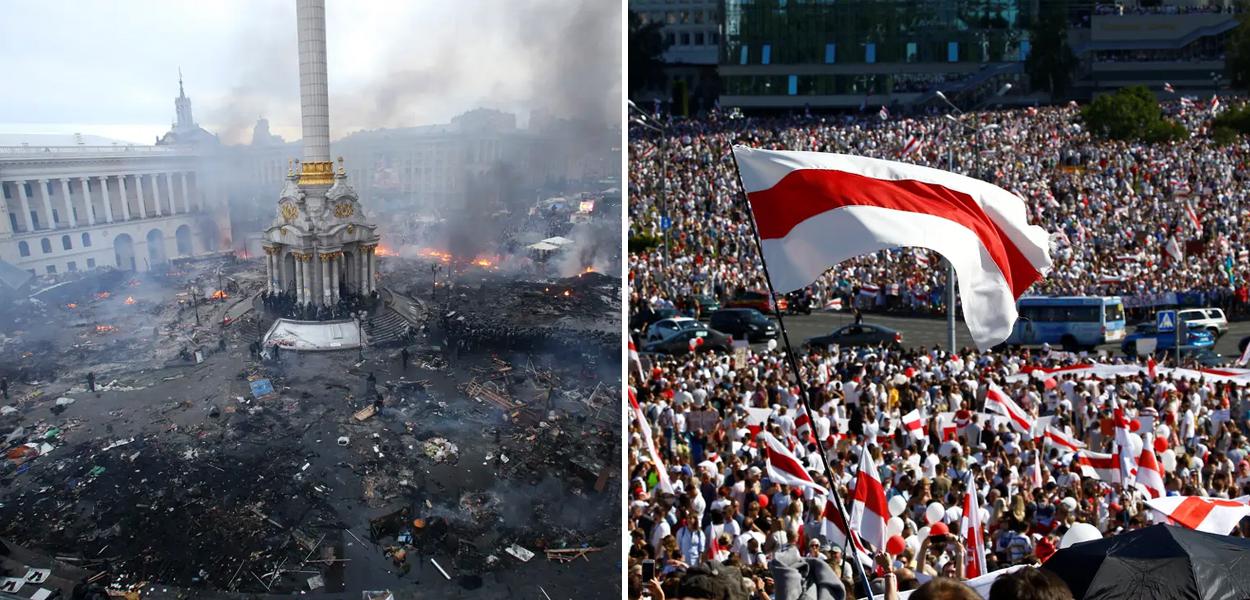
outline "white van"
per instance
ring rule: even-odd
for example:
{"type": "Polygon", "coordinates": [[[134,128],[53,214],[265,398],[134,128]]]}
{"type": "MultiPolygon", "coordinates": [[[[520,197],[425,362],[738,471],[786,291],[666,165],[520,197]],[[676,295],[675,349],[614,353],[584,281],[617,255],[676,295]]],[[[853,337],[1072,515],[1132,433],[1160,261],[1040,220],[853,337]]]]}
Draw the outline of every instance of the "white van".
{"type": "Polygon", "coordinates": [[[1178,311],[1178,319],[1187,324],[1187,328],[1207,330],[1217,339],[1228,332],[1229,328],[1228,322],[1221,308],[1196,308],[1194,309],[1183,309],[1178,311]]]}

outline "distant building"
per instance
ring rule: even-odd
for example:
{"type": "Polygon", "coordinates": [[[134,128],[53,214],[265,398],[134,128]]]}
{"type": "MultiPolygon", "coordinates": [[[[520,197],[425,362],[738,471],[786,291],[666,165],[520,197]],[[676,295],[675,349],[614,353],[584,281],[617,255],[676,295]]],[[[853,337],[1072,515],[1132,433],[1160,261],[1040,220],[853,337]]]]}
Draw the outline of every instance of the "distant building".
{"type": "Polygon", "coordinates": [[[663,57],[666,80],[664,90],[655,97],[671,105],[674,112],[680,114],[690,114],[711,108],[717,99],[719,82],[717,75],[718,53],[721,35],[721,0],[629,0],[629,10],[637,15],[643,24],[659,23],[663,26],[661,32],[667,47],[663,57]]]}
{"type": "Polygon", "coordinates": [[[211,178],[205,176],[205,156],[217,148],[217,138],[196,125],[180,81],[180,95],[175,101],[177,121],[155,146],[109,143],[80,136],[6,136],[0,150],[0,182],[3,216],[0,220],[0,259],[37,276],[80,271],[106,266],[144,271],[166,265],[171,258],[193,256],[231,247],[227,211],[211,178]]]}

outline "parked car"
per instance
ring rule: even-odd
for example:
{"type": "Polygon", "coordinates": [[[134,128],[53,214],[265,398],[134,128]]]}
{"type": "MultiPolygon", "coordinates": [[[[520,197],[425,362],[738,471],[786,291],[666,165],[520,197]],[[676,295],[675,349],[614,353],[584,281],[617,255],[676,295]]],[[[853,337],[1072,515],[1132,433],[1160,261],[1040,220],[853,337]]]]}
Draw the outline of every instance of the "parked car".
{"type": "Polygon", "coordinates": [[[1218,339],[1228,332],[1229,328],[1227,319],[1221,308],[1195,308],[1179,310],[1177,314],[1180,321],[1185,322],[1190,329],[1204,329],[1212,333],[1214,338],[1218,339]]]}
{"type": "Polygon", "coordinates": [[[644,338],[644,342],[651,342],[660,341],[687,329],[692,329],[703,326],[700,322],[692,318],[677,316],[663,319],[656,321],[647,327],[644,338]]]}
{"type": "Polygon", "coordinates": [[[736,339],[745,339],[751,342],[757,342],[775,338],[779,331],[774,322],[757,310],[746,308],[728,308],[713,312],[708,324],[714,329],[727,334],[736,339]]]}
{"type": "Polygon", "coordinates": [[[891,345],[901,344],[903,337],[901,332],[884,326],[863,323],[844,326],[833,331],[828,335],[810,338],[804,343],[809,346],[824,347],[835,344],[841,346],[864,346],[884,344],[891,345]]]}
{"type": "Polygon", "coordinates": [[[773,314],[775,310],[786,311],[788,307],[788,303],[785,297],[776,298],[775,301],[770,301],[768,291],[747,291],[733,298],[724,305],[725,308],[752,308],[766,314],[773,314]]]}
{"type": "Polygon", "coordinates": [[[662,340],[654,341],[645,344],[642,350],[646,352],[669,354],[683,354],[691,351],[691,340],[701,339],[702,343],[695,343],[694,352],[701,352],[715,350],[726,352],[732,349],[732,337],[710,328],[700,323],[696,327],[687,328],[662,340]]]}
{"type": "Polygon", "coordinates": [[[720,302],[713,297],[705,295],[696,295],[692,297],[694,303],[698,305],[699,309],[699,318],[704,321],[713,313],[721,308],[720,302]]]}
{"type": "MultiPolygon", "coordinates": [[[[1154,322],[1145,322],[1137,326],[1134,332],[1125,337],[1121,344],[1121,349],[1126,355],[1137,356],[1137,345],[1139,340],[1151,338],[1156,340],[1156,351],[1161,350],[1174,349],[1176,345],[1176,332],[1158,333],[1154,322]]],[[[1200,348],[1209,347],[1215,345],[1215,336],[1208,330],[1185,327],[1185,333],[1186,337],[1182,344],[1182,348],[1189,346],[1200,348]]]]}
{"type": "Polygon", "coordinates": [[[632,318],[630,324],[631,329],[638,331],[642,331],[648,328],[649,325],[663,319],[680,316],[680,314],[675,308],[660,308],[655,310],[645,309],[632,318]]]}

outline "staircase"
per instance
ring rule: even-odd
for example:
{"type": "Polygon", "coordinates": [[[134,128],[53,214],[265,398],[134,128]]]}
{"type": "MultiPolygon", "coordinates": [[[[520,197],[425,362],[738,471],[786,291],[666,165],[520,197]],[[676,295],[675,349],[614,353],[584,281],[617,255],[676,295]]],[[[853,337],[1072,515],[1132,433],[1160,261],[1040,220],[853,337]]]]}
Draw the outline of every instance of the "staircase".
{"type": "Polygon", "coordinates": [[[383,306],[372,318],[372,324],[366,323],[365,329],[368,345],[373,346],[403,345],[404,340],[404,331],[409,322],[388,306],[383,306]]]}

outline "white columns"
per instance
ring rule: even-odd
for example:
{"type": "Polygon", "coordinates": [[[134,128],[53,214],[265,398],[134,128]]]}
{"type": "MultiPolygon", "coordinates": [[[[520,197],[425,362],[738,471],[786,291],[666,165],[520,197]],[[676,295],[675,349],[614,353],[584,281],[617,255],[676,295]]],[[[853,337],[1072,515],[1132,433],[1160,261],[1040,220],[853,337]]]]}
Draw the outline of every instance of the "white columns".
{"type": "Polygon", "coordinates": [[[367,258],[367,252],[363,246],[359,244],[358,248],[356,269],[357,273],[357,292],[362,295],[368,294],[367,287],[367,276],[366,278],[367,268],[366,264],[367,258]]]}
{"type": "Polygon", "coordinates": [[[180,171],[178,175],[179,180],[184,212],[189,213],[191,212],[191,205],[188,193],[186,172],[180,171]]]}
{"type": "Polygon", "coordinates": [[[137,197],[137,202],[139,210],[139,219],[147,219],[147,214],[142,181],[143,175],[139,174],[135,174],[135,185],[137,197]]]}
{"type": "Polygon", "coordinates": [[[329,307],[332,303],[331,297],[330,274],[330,260],[332,260],[332,254],[324,253],[319,253],[318,256],[321,264],[322,284],[322,303],[329,307]]]}
{"type": "Polygon", "coordinates": [[[153,174],[148,177],[150,178],[154,202],[154,213],[157,218],[163,215],[162,207],[162,200],[160,192],[159,179],[159,174],[153,174]]]}
{"type": "Polygon", "coordinates": [[[340,300],[339,293],[340,264],[343,254],[339,251],[330,262],[331,276],[331,303],[335,304],[340,300]]]}
{"type": "Polygon", "coordinates": [[[366,260],[367,268],[366,273],[368,285],[367,284],[368,293],[372,294],[375,290],[375,259],[375,249],[370,247],[366,253],[366,260]]]}
{"type": "Polygon", "coordinates": [[[304,271],[302,267],[303,263],[301,257],[298,253],[294,253],[295,279],[296,304],[302,304],[304,301],[304,271]]]}
{"type": "Polygon", "coordinates": [[[313,287],[312,254],[304,255],[301,265],[303,273],[303,284],[302,291],[305,304],[313,302],[312,293],[313,287]]]}
{"type": "Polygon", "coordinates": [[[75,216],[73,208],[73,201],[70,192],[67,179],[59,178],[64,214],[64,219],[69,227],[73,227],[77,226],[78,220],[75,216]]]}
{"type": "Polygon", "coordinates": [[[21,210],[22,223],[24,224],[26,232],[30,232],[34,231],[34,226],[31,214],[29,200],[25,190],[25,181],[16,181],[12,184],[17,188],[21,210]]]}
{"type": "Polygon", "coordinates": [[[99,182],[102,192],[102,197],[106,222],[109,223],[113,223],[113,215],[110,196],[109,197],[108,182],[108,176],[103,176],[94,178],[99,182]]]}
{"type": "Polygon", "coordinates": [[[80,181],[82,192],[88,223],[93,226],[96,223],[94,207],[94,203],[91,197],[90,192],[89,178],[83,176],[80,181]]]}
{"type": "Polygon", "coordinates": [[[56,224],[56,219],[53,219],[53,199],[47,196],[47,179],[35,179],[35,189],[40,191],[36,193],[39,195],[39,204],[44,207],[44,214],[47,218],[47,221],[41,222],[45,229],[60,229],[56,224]]]}
{"type": "Polygon", "coordinates": [[[118,176],[119,192],[121,203],[123,221],[129,221],[131,217],[128,200],[125,180],[127,176],[123,174],[118,176]]]}
{"type": "MultiPolygon", "coordinates": [[[[13,228],[9,216],[9,207],[7,202],[4,197],[3,189],[0,189],[0,234],[9,234],[13,233],[13,228]]],[[[5,184],[0,181],[0,188],[5,184]]]]}
{"type": "Polygon", "coordinates": [[[57,227],[48,193],[46,185],[47,179],[35,180],[35,184],[38,189],[38,194],[40,198],[44,213],[47,219],[45,226],[46,229],[56,229],[57,227]]]}

